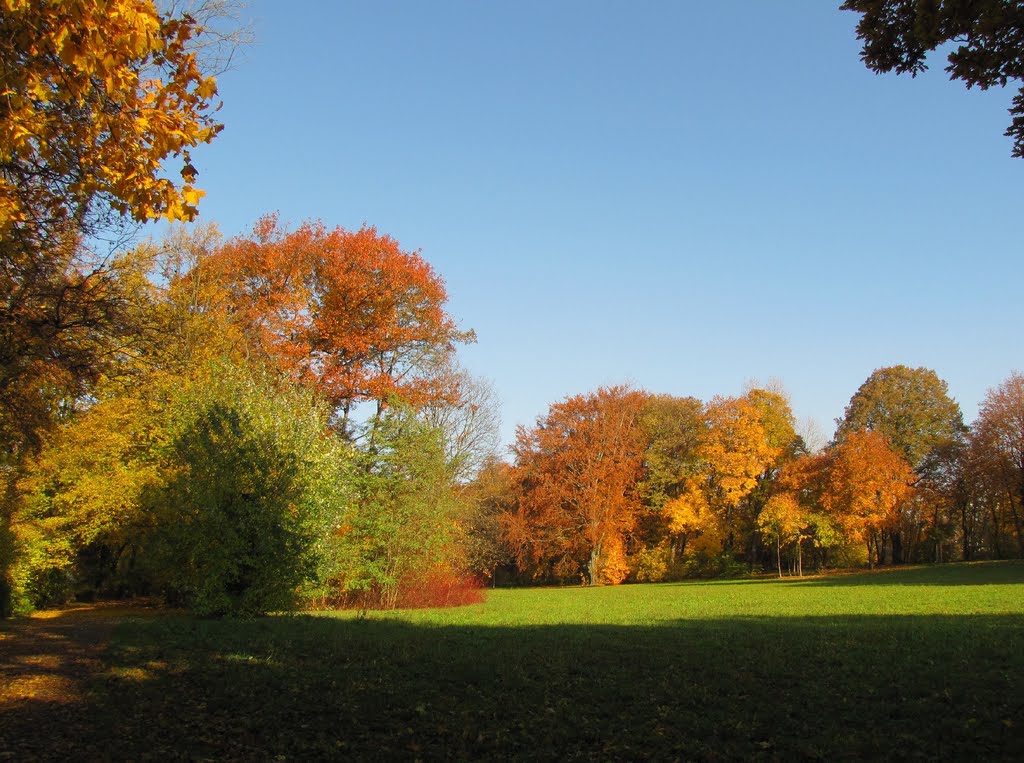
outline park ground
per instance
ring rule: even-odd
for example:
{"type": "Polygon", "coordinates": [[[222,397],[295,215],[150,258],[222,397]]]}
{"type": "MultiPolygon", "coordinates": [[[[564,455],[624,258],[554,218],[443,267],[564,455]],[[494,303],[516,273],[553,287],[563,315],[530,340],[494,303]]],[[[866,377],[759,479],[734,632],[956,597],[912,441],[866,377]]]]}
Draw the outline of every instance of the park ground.
{"type": "Polygon", "coordinates": [[[394,759],[828,759],[1024,759],[1024,564],[999,562],[911,568],[807,578],[759,579],[609,587],[495,590],[484,604],[446,610],[319,613],[244,620],[203,620],[147,606],[81,605],[0,624],[0,759],[307,759],[311,757],[394,759]]]}

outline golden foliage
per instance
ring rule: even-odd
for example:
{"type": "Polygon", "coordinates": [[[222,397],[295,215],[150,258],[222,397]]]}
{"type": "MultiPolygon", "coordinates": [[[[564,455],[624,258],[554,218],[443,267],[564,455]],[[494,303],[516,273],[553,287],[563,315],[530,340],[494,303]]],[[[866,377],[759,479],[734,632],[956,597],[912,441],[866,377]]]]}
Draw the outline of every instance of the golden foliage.
{"type": "Polygon", "coordinates": [[[796,496],[791,493],[785,492],[771,496],[758,516],[757,523],[758,529],[777,537],[786,542],[799,539],[802,531],[808,527],[807,513],[800,504],[796,496]]]}
{"type": "Polygon", "coordinates": [[[683,492],[678,496],[666,502],[662,512],[667,521],[670,533],[679,534],[699,533],[707,531],[717,524],[717,520],[708,501],[704,487],[698,478],[690,478],[685,481],[683,492]]]}
{"type": "Polygon", "coordinates": [[[26,0],[4,0],[0,6],[0,94],[5,105],[0,117],[0,162],[5,170],[0,180],[0,233],[15,225],[78,220],[93,197],[102,194],[114,210],[140,221],[162,216],[171,219],[192,219],[203,192],[193,185],[196,174],[188,149],[212,141],[222,127],[213,120],[217,82],[201,72],[191,46],[201,29],[191,17],[162,17],[153,2],[146,0],[109,0],[105,2],[30,2],[26,0]],[[180,182],[163,175],[165,160],[176,157],[181,159],[180,182]]]}
{"type": "Polygon", "coordinates": [[[610,537],[603,545],[599,567],[598,582],[609,585],[618,585],[629,575],[630,567],[626,556],[624,543],[621,537],[617,534],[610,537]]]}
{"type": "Polygon", "coordinates": [[[707,407],[709,430],[702,448],[702,453],[712,477],[716,491],[722,503],[728,507],[734,506],[751,492],[757,484],[757,479],[781,454],[782,448],[771,443],[763,423],[763,411],[747,398],[731,398],[715,397],[707,407]]]}

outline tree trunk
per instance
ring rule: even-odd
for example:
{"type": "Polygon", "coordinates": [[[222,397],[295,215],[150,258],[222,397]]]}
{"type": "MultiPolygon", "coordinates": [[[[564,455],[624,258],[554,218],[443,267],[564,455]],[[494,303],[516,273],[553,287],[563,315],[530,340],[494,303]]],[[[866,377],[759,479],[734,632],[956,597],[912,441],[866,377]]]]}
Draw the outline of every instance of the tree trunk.
{"type": "Polygon", "coordinates": [[[968,520],[968,511],[970,507],[970,502],[963,500],[960,504],[961,526],[962,536],[961,540],[962,544],[962,558],[966,561],[970,561],[972,556],[972,546],[971,541],[973,533],[971,532],[968,520]]]}
{"type": "Polygon", "coordinates": [[[592,549],[588,565],[588,571],[589,585],[593,586],[597,585],[598,578],[600,553],[602,544],[598,543],[592,549]]]}
{"type": "Polygon", "coordinates": [[[892,565],[903,564],[903,550],[902,533],[898,530],[890,531],[890,540],[892,552],[892,565]]]}
{"type": "Polygon", "coordinates": [[[998,515],[997,504],[995,501],[990,501],[992,520],[992,531],[993,547],[996,554],[996,558],[1003,558],[1003,554],[1000,541],[999,519],[998,515]]]}
{"type": "Polygon", "coordinates": [[[780,536],[781,535],[777,534],[776,539],[777,543],[776,543],[778,575],[780,579],[784,576],[782,575],[781,560],[781,547],[780,536]]]}
{"type": "MultiPolygon", "coordinates": [[[[1019,558],[1024,558],[1024,528],[1022,528],[1022,521],[1020,513],[1017,509],[1015,498],[1011,492],[1010,499],[1010,504],[1016,537],[1019,558]]],[[[1024,506],[1024,484],[1019,488],[1021,505],[1024,506]]]]}

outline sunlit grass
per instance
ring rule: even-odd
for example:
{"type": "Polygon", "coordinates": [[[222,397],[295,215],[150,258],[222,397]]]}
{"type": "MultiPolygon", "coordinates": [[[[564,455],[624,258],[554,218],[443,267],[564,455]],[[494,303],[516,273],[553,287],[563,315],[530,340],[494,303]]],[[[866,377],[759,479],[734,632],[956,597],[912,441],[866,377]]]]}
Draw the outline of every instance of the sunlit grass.
{"type": "MultiPolygon", "coordinates": [[[[453,609],[365,613],[370,619],[397,621],[428,625],[479,626],[553,625],[557,624],[656,625],[675,621],[742,616],[785,617],[817,617],[836,615],[1024,614],[1024,564],[1010,563],[965,564],[819,576],[688,582],[637,586],[509,589],[491,590],[486,604],[453,609]]],[[[354,612],[340,612],[327,615],[349,620],[362,616],[354,612]]]]}

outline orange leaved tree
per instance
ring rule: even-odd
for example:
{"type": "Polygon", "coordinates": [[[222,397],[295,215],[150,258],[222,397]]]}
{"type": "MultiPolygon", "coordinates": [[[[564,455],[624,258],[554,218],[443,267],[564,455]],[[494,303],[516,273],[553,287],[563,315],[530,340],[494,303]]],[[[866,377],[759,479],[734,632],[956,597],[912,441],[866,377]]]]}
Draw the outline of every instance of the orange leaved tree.
{"type": "Polygon", "coordinates": [[[517,433],[515,478],[516,508],[503,517],[505,537],[521,568],[532,562],[562,562],[560,569],[566,570],[566,562],[578,569],[584,566],[589,584],[620,583],[627,575],[624,546],[625,536],[633,529],[641,504],[636,486],[641,474],[645,437],[638,419],[648,395],[622,386],[599,388],[595,393],[573,396],[553,405],[532,429],[520,427],[517,433]]]}
{"type": "MultiPolygon", "coordinates": [[[[1009,518],[1016,538],[1017,555],[1024,558],[1024,375],[1014,372],[1001,385],[989,390],[980,406],[971,441],[974,458],[983,479],[996,519],[1000,513],[1009,518]],[[1006,507],[1001,513],[998,507],[1006,507]]],[[[1001,523],[997,521],[995,533],[1001,523]]]]}
{"type": "Polygon", "coordinates": [[[369,226],[353,232],[341,228],[327,229],[321,222],[306,222],[294,231],[286,232],[273,215],[259,220],[251,236],[228,241],[203,266],[224,284],[230,306],[261,350],[299,379],[316,387],[333,404],[340,430],[347,432],[354,407],[362,402],[376,402],[376,420],[392,394],[415,406],[445,394],[447,385],[434,372],[440,358],[452,352],[456,343],[473,340],[472,332],[460,332],[444,308],[448,297],[442,280],[417,252],[402,251],[397,241],[369,226]]]}
{"type": "Polygon", "coordinates": [[[848,434],[844,440],[830,451],[821,499],[822,504],[850,539],[866,542],[869,566],[882,561],[883,543],[883,531],[889,529],[898,518],[899,509],[912,495],[915,475],[903,457],[893,449],[884,435],[875,430],[863,430],[848,434]]]}

